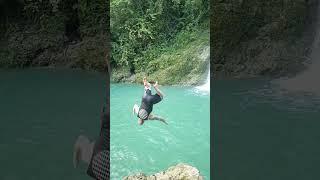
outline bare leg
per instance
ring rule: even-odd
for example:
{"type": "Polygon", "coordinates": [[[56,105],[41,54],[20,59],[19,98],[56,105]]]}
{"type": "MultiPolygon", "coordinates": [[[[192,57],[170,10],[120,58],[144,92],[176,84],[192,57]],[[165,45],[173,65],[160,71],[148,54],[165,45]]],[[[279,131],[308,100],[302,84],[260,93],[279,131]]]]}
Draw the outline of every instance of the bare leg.
{"type": "Polygon", "coordinates": [[[150,114],[148,118],[148,120],[158,120],[168,125],[168,124],[165,120],[164,118],[151,114],[150,114]]]}
{"type": "Polygon", "coordinates": [[[162,98],[163,98],[164,94],[162,93],[158,87],[158,82],[156,82],[156,85],[155,83],[154,88],[159,96],[162,98]]]}

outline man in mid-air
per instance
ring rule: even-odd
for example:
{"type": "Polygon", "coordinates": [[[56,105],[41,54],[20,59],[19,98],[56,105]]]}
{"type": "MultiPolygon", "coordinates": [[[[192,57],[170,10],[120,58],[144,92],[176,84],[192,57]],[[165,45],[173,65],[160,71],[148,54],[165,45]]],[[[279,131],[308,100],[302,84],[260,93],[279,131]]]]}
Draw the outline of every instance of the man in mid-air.
{"type": "Polygon", "coordinates": [[[144,90],[144,94],[142,98],[141,104],[140,108],[136,103],[133,107],[133,113],[136,114],[139,119],[138,120],[138,124],[142,125],[146,120],[158,120],[166,124],[167,124],[165,120],[162,118],[152,114],[151,113],[153,109],[153,105],[159,103],[163,98],[163,94],[158,87],[158,83],[157,82],[148,82],[146,78],[146,77],[143,78],[144,90]],[[157,93],[152,95],[151,90],[151,83],[152,83],[156,92],[157,93]]]}

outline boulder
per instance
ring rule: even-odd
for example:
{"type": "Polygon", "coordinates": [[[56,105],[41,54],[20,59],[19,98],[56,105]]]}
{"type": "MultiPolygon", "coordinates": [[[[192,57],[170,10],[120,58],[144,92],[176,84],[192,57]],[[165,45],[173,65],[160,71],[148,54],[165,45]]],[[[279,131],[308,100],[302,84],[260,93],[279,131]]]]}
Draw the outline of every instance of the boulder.
{"type": "Polygon", "coordinates": [[[198,169],[187,164],[186,164],[181,163],[174,166],[170,167],[166,170],[149,176],[143,173],[137,173],[139,174],[124,177],[123,180],[201,180],[205,179],[200,175],[200,173],[198,169]]]}

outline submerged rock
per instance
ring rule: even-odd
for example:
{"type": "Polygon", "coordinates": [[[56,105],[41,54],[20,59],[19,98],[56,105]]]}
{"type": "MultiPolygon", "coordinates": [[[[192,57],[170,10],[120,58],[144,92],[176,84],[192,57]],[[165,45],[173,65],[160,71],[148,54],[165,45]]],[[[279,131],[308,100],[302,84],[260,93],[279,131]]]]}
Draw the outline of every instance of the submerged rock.
{"type": "Polygon", "coordinates": [[[186,164],[182,164],[182,163],[175,166],[170,167],[166,170],[155,174],[154,175],[146,176],[148,175],[141,173],[137,173],[139,174],[124,177],[123,180],[202,180],[204,179],[200,174],[199,170],[196,168],[186,164]]]}

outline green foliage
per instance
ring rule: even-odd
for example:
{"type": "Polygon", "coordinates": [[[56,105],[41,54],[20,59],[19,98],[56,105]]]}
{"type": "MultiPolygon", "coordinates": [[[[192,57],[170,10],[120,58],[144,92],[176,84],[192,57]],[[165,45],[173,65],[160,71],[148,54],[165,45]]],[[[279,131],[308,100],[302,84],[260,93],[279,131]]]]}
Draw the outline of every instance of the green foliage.
{"type": "Polygon", "coordinates": [[[105,35],[100,35],[102,36],[97,36],[94,38],[85,38],[83,41],[84,43],[72,51],[76,51],[75,52],[71,53],[75,55],[73,63],[73,66],[77,67],[81,67],[83,69],[88,69],[86,70],[94,69],[103,72],[105,72],[106,68],[106,61],[105,57],[106,53],[106,39],[105,35]]]}
{"type": "Polygon", "coordinates": [[[67,1],[55,0],[25,0],[24,12],[25,16],[28,20],[42,25],[43,29],[50,29],[58,27],[60,27],[60,24],[65,22],[66,19],[73,15],[72,12],[73,10],[77,10],[80,23],[80,30],[82,35],[85,36],[89,35],[94,36],[98,32],[106,32],[107,27],[107,23],[108,17],[107,18],[108,1],[102,0],[90,0],[92,1],[84,0],[71,0],[67,1]],[[43,26],[44,23],[48,26],[43,26]],[[48,27],[49,24],[52,27],[48,27]]]}
{"type": "Polygon", "coordinates": [[[128,72],[128,67],[122,67],[117,69],[113,74],[113,81],[119,81],[123,80],[126,81],[141,82],[142,76],[147,76],[151,79],[158,80],[162,84],[167,84],[171,85],[178,84],[197,84],[202,77],[202,74],[207,70],[209,61],[199,57],[204,49],[209,47],[209,30],[200,30],[191,32],[185,30],[177,34],[175,38],[156,47],[152,47],[142,52],[143,56],[139,57],[134,61],[135,68],[135,78],[128,80],[124,78],[130,75],[128,72]]]}
{"type": "MultiPolygon", "coordinates": [[[[208,24],[209,8],[209,0],[111,0],[111,10],[110,14],[111,18],[112,46],[112,57],[111,62],[114,68],[120,68],[126,67],[133,73],[138,73],[148,69],[146,73],[151,73],[160,66],[157,62],[152,61],[161,54],[169,49],[165,48],[171,43],[177,34],[183,31],[187,33],[192,33],[197,28],[203,28],[204,24],[208,24]]],[[[165,60],[161,66],[167,66],[170,65],[169,60],[165,60]]],[[[169,46],[174,50],[175,46],[169,46]]]]}
{"type": "MultiPolygon", "coordinates": [[[[167,84],[171,85],[178,84],[197,84],[201,79],[203,73],[207,70],[209,61],[205,59],[200,58],[200,54],[204,51],[205,48],[209,48],[209,31],[198,31],[191,33],[184,31],[176,35],[178,36],[171,42],[167,44],[168,46],[163,48],[160,50],[154,49],[150,52],[155,55],[155,58],[146,65],[144,69],[142,69],[137,73],[149,75],[149,78],[158,80],[162,84],[167,84]]],[[[136,79],[136,81],[141,81],[141,79],[136,79]]]]}
{"type": "Polygon", "coordinates": [[[57,12],[58,5],[59,1],[57,0],[26,0],[24,6],[23,10],[24,14],[27,19],[36,23],[41,23],[39,22],[47,16],[50,16],[57,12]]]}
{"type": "Polygon", "coordinates": [[[40,27],[40,31],[44,33],[49,33],[54,34],[58,33],[63,34],[64,32],[64,23],[65,17],[57,13],[57,15],[51,16],[49,16],[45,14],[40,17],[40,21],[39,23],[40,27]]]}
{"type": "Polygon", "coordinates": [[[22,16],[16,16],[10,23],[6,24],[0,21],[1,32],[0,37],[0,67],[19,68],[37,66],[47,66],[52,65],[57,66],[61,66],[79,67],[85,69],[91,69],[101,71],[105,71],[105,58],[107,41],[108,19],[107,15],[108,1],[102,0],[70,0],[66,1],[58,0],[25,0],[22,6],[22,16]],[[78,29],[80,32],[80,38],[78,38],[78,29]]]}
{"type": "Polygon", "coordinates": [[[78,0],[77,6],[80,20],[80,28],[81,34],[85,35],[94,36],[96,33],[101,32],[106,32],[106,31],[108,27],[108,23],[107,22],[109,17],[107,16],[108,8],[108,2],[110,1],[102,0],[78,0]]]}
{"type": "Polygon", "coordinates": [[[228,1],[214,1],[212,4],[212,16],[211,31],[213,50],[215,48],[214,59],[219,60],[223,58],[223,55],[236,46],[237,46],[240,41],[245,41],[258,36],[263,38],[266,37],[272,40],[286,39],[288,37],[295,37],[301,33],[304,25],[304,21],[307,14],[307,6],[304,0],[248,0],[230,0],[228,1]]]}

